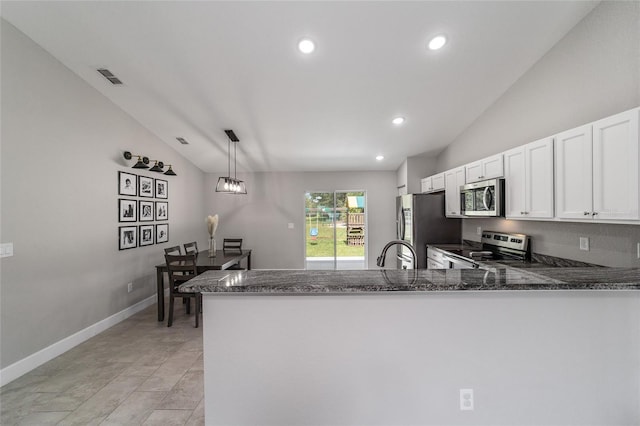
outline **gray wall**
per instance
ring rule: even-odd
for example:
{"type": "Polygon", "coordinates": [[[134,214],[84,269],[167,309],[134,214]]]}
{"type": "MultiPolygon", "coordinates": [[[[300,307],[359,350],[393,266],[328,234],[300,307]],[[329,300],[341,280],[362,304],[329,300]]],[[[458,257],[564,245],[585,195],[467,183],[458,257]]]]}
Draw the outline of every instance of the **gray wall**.
{"type": "MultiPolygon", "coordinates": [[[[258,269],[304,269],[305,214],[304,209],[304,195],[306,191],[365,190],[367,197],[368,268],[375,268],[376,257],[387,242],[395,237],[395,210],[396,172],[299,172],[264,172],[237,175],[246,182],[248,195],[240,196],[216,193],[215,186],[218,178],[218,174],[206,174],[205,202],[208,215],[219,214],[219,226],[215,237],[220,244],[224,237],[243,237],[243,245],[253,250],[252,267],[258,269]],[[288,228],[289,223],[295,224],[293,229],[288,228]]],[[[202,231],[207,236],[203,220],[202,231]]]]}
{"type": "Polygon", "coordinates": [[[436,158],[431,156],[412,156],[405,159],[405,160],[397,170],[397,186],[399,187],[405,184],[408,194],[421,192],[421,179],[434,174],[436,169],[436,158]]]}
{"type": "MultiPolygon", "coordinates": [[[[442,171],[608,116],[640,105],[640,2],[603,2],[572,30],[438,156],[438,170],[442,171]]],[[[489,221],[466,219],[462,222],[465,237],[473,237],[477,226],[533,233],[537,247],[546,254],[609,265],[639,266],[635,254],[635,242],[640,241],[640,227],[619,225],[567,224],[497,220],[489,221]],[[592,252],[577,251],[577,235],[592,237],[592,252]]]]}
{"type": "MultiPolygon", "coordinates": [[[[7,22],[1,19],[2,74],[1,217],[2,242],[14,242],[15,256],[1,259],[1,367],[5,367],[148,297],[155,293],[155,265],[161,263],[164,244],[122,251],[118,251],[117,178],[119,169],[136,173],[122,158],[122,151],[129,150],[171,163],[178,176],[169,178],[169,205],[170,245],[200,238],[204,225],[204,205],[202,199],[204,174],[127,115],[7,22]],[[134,282],[134,292],[127,293],[127,282],[134,282]]],[[[141,173],[148,176],[158,177],[152,172],[141,173]]],[[[125,86],[113,90],[128,90],[125,86]]]]}

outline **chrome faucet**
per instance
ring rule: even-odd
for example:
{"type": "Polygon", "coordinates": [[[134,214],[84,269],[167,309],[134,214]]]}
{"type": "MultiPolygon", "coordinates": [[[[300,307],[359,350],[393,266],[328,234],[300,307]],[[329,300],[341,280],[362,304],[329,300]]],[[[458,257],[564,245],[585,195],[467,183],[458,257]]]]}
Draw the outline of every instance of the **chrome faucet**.
{"type": "Polygon", "coordinates": [[[411,269],[416,269],[417,256],[416,252],[412,245],[407,242],[403,240],[393,240],[386,244],[377,260],[376,264],[380,267],[384,267],[385,260],[387,251],[391,246],[396,245],[403,245],[409,248],[413,258],[412,264],[413,268],[411,269]]]}

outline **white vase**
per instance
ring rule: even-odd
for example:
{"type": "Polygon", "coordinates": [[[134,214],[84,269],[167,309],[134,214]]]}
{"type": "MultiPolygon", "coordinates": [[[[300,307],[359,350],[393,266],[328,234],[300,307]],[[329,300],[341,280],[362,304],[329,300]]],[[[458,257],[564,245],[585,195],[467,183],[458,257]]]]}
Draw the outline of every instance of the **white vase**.
{"type": "Polygon", "coordinates": [[[209,243],[208,256],[211,257],[215,257],[216,255],[216,244],[215,239],[214,237],[210,237],[209,243]]]}

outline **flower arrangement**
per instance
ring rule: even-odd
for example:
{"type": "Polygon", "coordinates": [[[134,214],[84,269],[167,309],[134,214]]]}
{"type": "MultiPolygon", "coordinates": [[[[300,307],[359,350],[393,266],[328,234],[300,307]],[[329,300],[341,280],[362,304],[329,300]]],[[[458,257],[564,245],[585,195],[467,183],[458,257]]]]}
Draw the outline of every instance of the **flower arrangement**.
{"type": "Polygon", "coordinates": [[[218,226],[218,215],[216,214],[212,216],[211,215],[207,216],[206,221],[208,232],[210,236],[209,245],[209,257],[215,257],[216,247],[214,236],[218,226]]]}

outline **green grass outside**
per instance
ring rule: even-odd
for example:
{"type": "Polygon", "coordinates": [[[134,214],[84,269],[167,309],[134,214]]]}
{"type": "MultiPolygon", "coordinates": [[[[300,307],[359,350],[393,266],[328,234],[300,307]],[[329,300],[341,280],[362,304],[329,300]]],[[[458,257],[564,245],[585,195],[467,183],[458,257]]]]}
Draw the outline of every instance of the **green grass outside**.
{"type": "MultiPolygon", "coordinates": [[[[328,223],[325,224],[321,222],[318,225],[318,235],[315,241],[311,240],[310,233],[310,229],[317,227],[314,220],[312,225],[307,220],[306,229],[306,257],[334,257],[333,236],[333,227],[328,223]]],[[[359,256],[364,257],[364,245],[360,246],[347,246],[346,227],[337,227],[336,232],[337,257],[346,257],[359,256]]]]}

